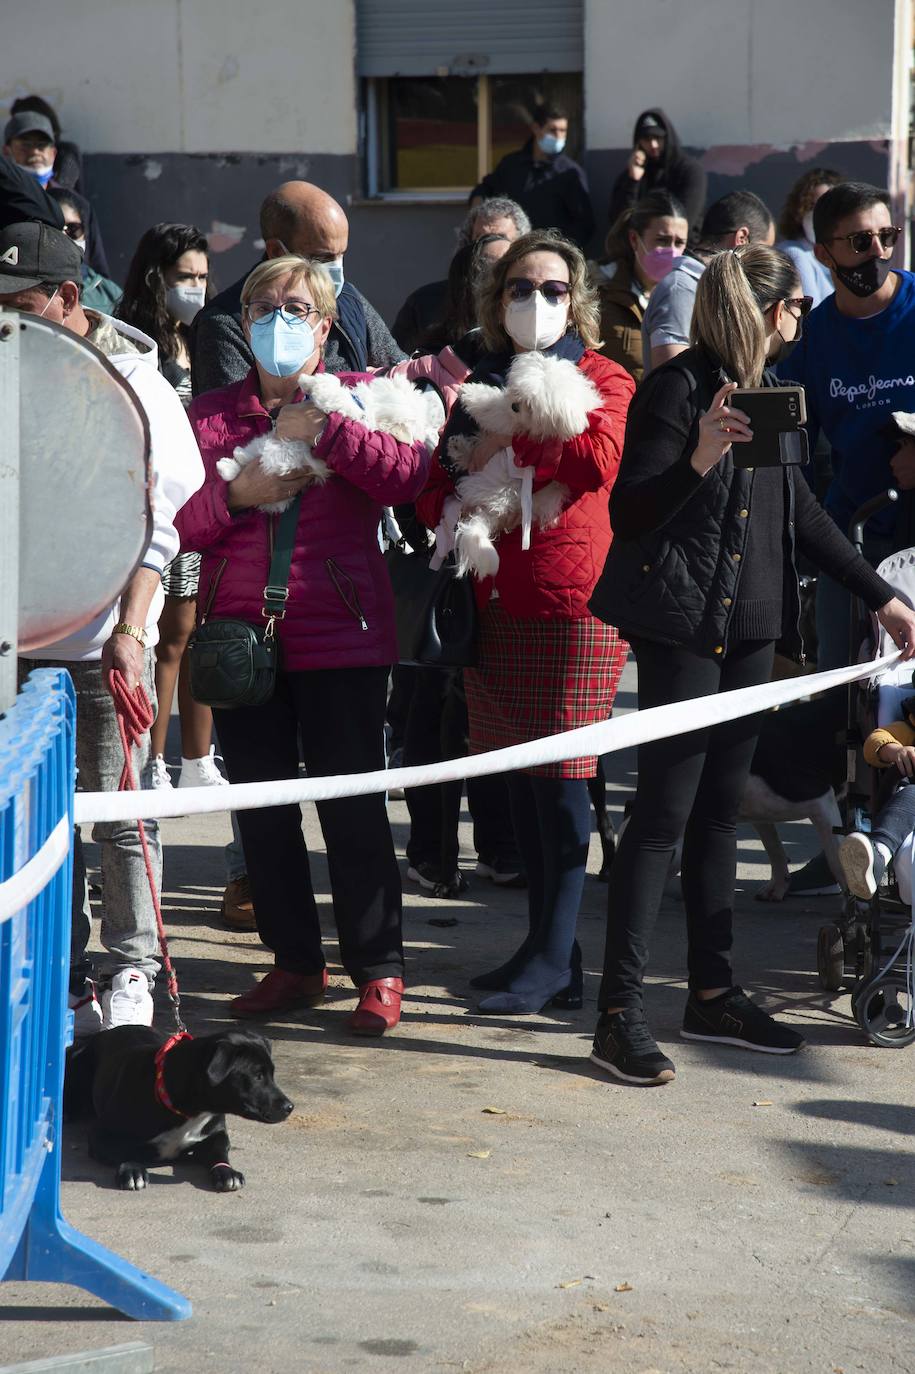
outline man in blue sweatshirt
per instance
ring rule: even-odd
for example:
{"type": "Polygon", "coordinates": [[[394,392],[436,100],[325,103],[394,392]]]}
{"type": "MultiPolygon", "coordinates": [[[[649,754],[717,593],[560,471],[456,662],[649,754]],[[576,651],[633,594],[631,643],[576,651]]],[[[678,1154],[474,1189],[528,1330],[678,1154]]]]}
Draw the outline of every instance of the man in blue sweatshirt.
{"type": "MultiPolygon", "coordinates": [[[[890,258],[901,230],[893,224],[888,193],[865,183],[844,182],[825,193],[814,208],[815,255],[831,271],[836,293],[821,303],[806,320],[802,341],[778,369],[779,375],[805,386],[811,451],[821,429],[831,445],[833,477],[824,500],[825,507],[845,533],[855,510],[871,497],[893,485],[905,493],[915,489],[915,443],[893,439],[891,413],[896,410],[915,411],[915,274],[890,268],[890,258]]],[[[821,575],[817,590],[818,666],[822,669],[846,664],[849,650],[849,595],[840,585],[821,575]]],[[[890,508],[869,522],[865,554],[875,564],[899,546],[896,508],[890,508]]]]}

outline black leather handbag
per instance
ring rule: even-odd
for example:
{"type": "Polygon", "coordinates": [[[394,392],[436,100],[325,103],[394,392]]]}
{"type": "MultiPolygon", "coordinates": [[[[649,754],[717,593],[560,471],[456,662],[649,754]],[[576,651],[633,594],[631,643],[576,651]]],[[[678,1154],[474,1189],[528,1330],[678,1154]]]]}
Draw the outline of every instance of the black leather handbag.
{"type": "Polygon", "coordinates": [[[473,581],[470,576],[457,577],[453,555],[449,557],[437,571],[430,570],[428,555],[410,551],[402,544],[394,544],[386,551],[385,557],[394,593],[399,661],[407,665],[445,667],[473,667],[477,661],[478,616],[473,581]]]}
{"type": "Polygon", "coordinates": [[[220,710],[262,704],[273,696],[279,659],[279,646],[275,621],[284,619],[288,590],[288,580],[301,500],[297,497],[276,522],[268,581],[263,593],[262,626],[239,619],[229,618],[210,619],[209,614],[227,559],[222,559],[211,582],[206,604],[188,644],[190,692],[197,702],[220,710]]]}

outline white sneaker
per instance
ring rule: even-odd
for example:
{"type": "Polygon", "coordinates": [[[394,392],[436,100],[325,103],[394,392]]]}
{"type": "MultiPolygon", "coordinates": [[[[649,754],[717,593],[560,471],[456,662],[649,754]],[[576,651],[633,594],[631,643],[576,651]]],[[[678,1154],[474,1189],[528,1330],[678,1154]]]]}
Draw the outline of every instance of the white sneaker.
{"type": "Polygon", "coordinates": [[[83,992],[79,994],[68,993],[68,1005],[74,1016],[74,1038],[79,1038],[94,1034],[103,1029],[103,1016],[102,1009],[97,997],[95,985],[92,980],[86,977],[83,992]]]}
{"type": "Polygon", "coordinates": [[[158,754],[152,759],[150,781],[151,788],[155,790],[173,790],[173,784],[166,764],[163,755],[158,754]]]}
{"type": "Polygon", "coordinates": [[[177,788],[223,786],[227,785],[227,779],[223,776],[215,762],[215,746],[211,746],[207,755],[196,759],[181,758],[181,769],[177,788]]]}
{"type": "Polygon", "coordinates": [[[138,969],[128,968],[115,975],[112,980],[110,989],[102,994],[103,1029],[107,1030],[118,1026],[131,1025],[151,1026],[153,1021],[154,1005],[146,975],[138,969]]]}

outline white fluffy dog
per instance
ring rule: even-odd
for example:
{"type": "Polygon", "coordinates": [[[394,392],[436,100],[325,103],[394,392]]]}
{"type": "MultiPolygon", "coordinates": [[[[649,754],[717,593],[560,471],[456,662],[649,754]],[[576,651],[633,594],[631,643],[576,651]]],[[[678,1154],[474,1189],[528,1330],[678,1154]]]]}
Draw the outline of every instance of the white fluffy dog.
{"type": "MultiPolygon", "coordinates": [[[[444,417],[441,401],[436,392],[422,392],[403,376],[378,376],[369,381],[361,381],[352,389],[346,388],[335,375],[325,373],[312,376],[303,373],[298,383],[303,395],[327,415],[337,413],[361,423],[370,430],[388,433],[406,444],[422,440],[430,450],[435,446],[444,417]]],[[[226,481],[232,481],[247,464],[260,457],[263,471],[277,475],[306,470],[316,485],[325,482],[330,475],[327,464],[313,454],[306,442],[281,439],[272,432],[257,437],[244,446],[235,449],[233,457],[217,461],[217,472],[226,481]]],[[[265,513],[279,513],[291,504],[291,499],[259,506],[265,513]]]]}
{"type": "MultiPolygon", "coordinates": [[[[456,480],[457,500],[447,505],[443,525],[452,524],[459,508],[460,514],[452,535],[459,576],[473,571],[481,579],[497,573],[500,558],[494,544],[500,533],[522,524],[522,548],[530,548],[530,530],[534,521],[543,528],[556,521],[569,494],[568,488],[554,480],[533,494],[533,468],[517,468],[511,447],[498,451],[479,472],[467,471],[479,438],[453,435],[448,442],[448,458],[466,474],[456,480]]],[[[504,389],[480,383],[466,383],[460,391],[460,403],[477,424],[481,434],[523,434],[535,439],[570,439],[586,431],[589,414],[603,404],[598,390],[574,363],[532,351],[518,355],[511,364],[504,389]]],[[[451,541],[450,535],[441,525],[436,535],[440,554],[451,541]]]]}

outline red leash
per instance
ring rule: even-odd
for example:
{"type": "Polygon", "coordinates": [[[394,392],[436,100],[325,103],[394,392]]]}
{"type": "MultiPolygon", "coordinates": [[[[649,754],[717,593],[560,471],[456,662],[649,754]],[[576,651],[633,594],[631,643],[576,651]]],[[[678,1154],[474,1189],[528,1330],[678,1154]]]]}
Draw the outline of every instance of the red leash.
{"type": "MultiPolygon", "coordinates": [[[[138,684],[133,692],[128,691],[124,678],[118,670],[109,670],[107,685],[113,700],[124,757],[118,791],[138,790],[133,768],[131,749],[148,733],[156,717],[143,684],[138,684]]],[[[143,820],[138,819],[137,823],[156,920],[158,940],[167,977],[167,988],[178,1034],[183,1035],[186,1031],[180,1012],[180,1001],[177,978],[170,958],[159,899],[143,820]]]]}

